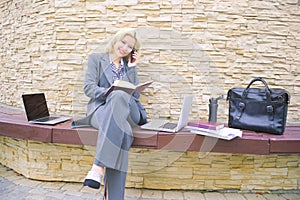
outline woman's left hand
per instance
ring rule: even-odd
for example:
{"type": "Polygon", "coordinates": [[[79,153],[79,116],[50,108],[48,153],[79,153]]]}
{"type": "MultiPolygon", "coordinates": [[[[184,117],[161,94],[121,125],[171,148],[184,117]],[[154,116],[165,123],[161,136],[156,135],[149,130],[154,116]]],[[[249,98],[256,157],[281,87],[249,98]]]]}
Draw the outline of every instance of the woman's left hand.
{"type": "Polygon", "coordinates": [[[139,55],[137,51],[135,51],[133,55],[134,56],[132,56],[134,61],[132,63],[131,56],[129,56],[128,65],[128,67],[133,67],[137,65],[139,59],[139,55]]]}

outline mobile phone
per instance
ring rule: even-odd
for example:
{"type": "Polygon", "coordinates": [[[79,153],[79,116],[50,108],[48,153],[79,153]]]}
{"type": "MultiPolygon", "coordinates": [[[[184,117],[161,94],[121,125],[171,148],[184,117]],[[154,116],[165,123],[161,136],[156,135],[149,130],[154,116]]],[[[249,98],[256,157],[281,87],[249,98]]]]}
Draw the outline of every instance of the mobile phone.
{"type": "Polygon", "coordinates": [[[131,63],[135,62],[135,58],[134,60],[133,55],[134,54],[136,50],[137,49],[133,48],[130,54],[130,57],[131,63]]]}

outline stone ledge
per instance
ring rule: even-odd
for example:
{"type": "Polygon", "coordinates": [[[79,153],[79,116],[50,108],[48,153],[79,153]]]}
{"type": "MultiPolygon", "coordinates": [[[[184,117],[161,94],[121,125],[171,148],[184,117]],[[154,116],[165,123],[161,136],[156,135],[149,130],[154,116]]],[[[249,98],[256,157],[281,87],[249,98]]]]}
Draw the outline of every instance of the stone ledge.
{"type": "MultiPolygon", "coordinates": [[[[194,134],[185,129],[184,129],[177,133],[169,133],[143,130],[138,127],[133,128],[134,140],[132,147],[147,148],[160,149],[178,151],[191,151],[212,152],[229,153],[254,154],[263,155],[277,153],[300,153],[300,125],[294,124],[296,125],[287,126],[284,135],[275,135],[264,133],[260,133],[249,131],[243,131],[243,138],[236,138],[230,141],[223,140],[194,134]],[[206,144],[210,144],[208,148],[206,144]]],[[[1,106],[0,109],[0,135],[17,138],[52,143],[82,145],[90,145],[95,146],[97,138],[97,130],[90,128],[70,129],[71,121],[69,121],[53,126],[30,124],[27,121],[23,110],[1,106]]]]}

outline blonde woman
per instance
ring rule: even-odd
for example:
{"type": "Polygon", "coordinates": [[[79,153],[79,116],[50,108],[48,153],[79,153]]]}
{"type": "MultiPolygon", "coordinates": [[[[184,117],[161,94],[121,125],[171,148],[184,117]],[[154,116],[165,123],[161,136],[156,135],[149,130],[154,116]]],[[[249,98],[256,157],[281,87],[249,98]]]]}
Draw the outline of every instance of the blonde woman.
{"type": "Polygon", "coordinates": [[[116,33],[109,42],[105,53],[95,53],[90,55],[88,59],[88,67],[86,73],[84,85],[84,92],[90,99],[87,108],[87,116],[83,119],[78,120],[73,123],[73,127],[81,127],[87,125],[99,129],[96,149],[96,153],[93,166],[85,178],[84,185],[92,188],[99,189],[103,176],[104,180],[105,195],[106,199],[118,200],[124,199],[125,186],[128,164],[128,152],[133,141],[132,126],[146,124],[146,113],[144,108],[139,101],[140,93],[134,93],[132,96],[125,92],[118,90],[114,91],[107,96],[104,95],[108,88],[113,84],[115,80],[126,80],[137,86],[138,80],[136,66],[138,62],[139,56],[140,43],[137,37],[134,29],[123,29],[116,33]]]}

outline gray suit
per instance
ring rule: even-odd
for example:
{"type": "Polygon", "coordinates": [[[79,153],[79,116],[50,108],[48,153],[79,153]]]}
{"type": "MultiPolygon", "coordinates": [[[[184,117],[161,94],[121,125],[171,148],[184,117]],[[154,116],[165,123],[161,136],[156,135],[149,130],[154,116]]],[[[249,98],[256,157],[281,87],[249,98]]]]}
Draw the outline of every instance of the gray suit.
{"type": "MultiPolygon", "coordinates": [[[[109,192],[109,197],[113,199],[123,199],[128,163],[128,152],[131,146],[133,139],[132,130],[131,126],[138,124],[142,124],[146,122],[146,114],[145,110],[138,99],[140,94],[135,92],[132,96],[122,91],[114,91],[106,97],[104,94],[113,82],[113,73],[110,66],[109,54],[93,54],[89,56],[88,63],[88,68],[86,74],[84,85],[84,91],[87,96],[91,98],[87,106],[87,116],[84,118],[73,122],[72,126],[75,128],[78,127],[92,126],[99,129],[96,150],[96,154],[94,163],[97,165],[106,167],[105,184],[108,184],[109,192]]],[[[124,79],[136,85],[138,82],[137,72],[135,67],[128,67],[125,59],[124,62],[126,75],[125,75],[124,79]]]]}
{"type": "MultiPolygon", "coordinates": [[[[90,54],[88,61],[88,68],[86,74],[84,85],[84,91],[87,96],[91,98],[87,106],[87,116],[84,118],[76,121],[72,124],[73,128],[83,127],[87,127],[91,125],[90,123],[90,119],[93,113],[102,105],[106,103],[106,98],[104,94],[108,87],[109,88],[113,81],[113,75],[112,71],[109,66],[110,62],[108,54],[90,54]]],[[[126,75],[124,79],[136,85],[138,84],[137,72],[135,67],[128,67],[126,61],[124,61],[125,67],[126,75]]],[[[138,124],[142,124],[146,122],[146,113],[144,108],[141,104],[138,99],[140,95],[139,93],[135,93],[133,96],[139,108],[141,115],[141,122],[138,124]]]]}

